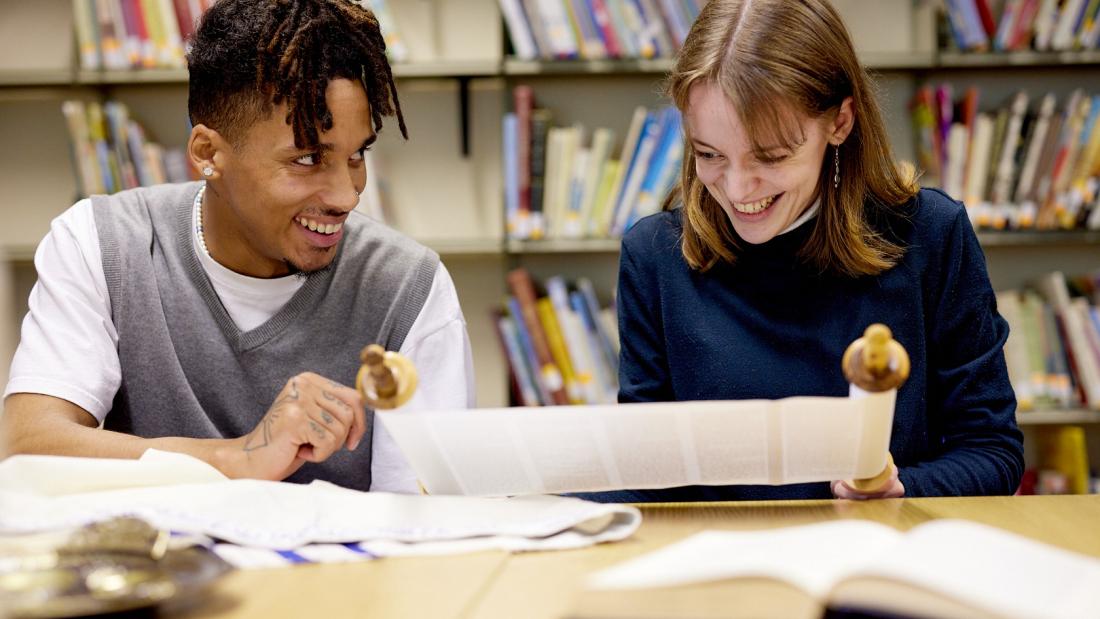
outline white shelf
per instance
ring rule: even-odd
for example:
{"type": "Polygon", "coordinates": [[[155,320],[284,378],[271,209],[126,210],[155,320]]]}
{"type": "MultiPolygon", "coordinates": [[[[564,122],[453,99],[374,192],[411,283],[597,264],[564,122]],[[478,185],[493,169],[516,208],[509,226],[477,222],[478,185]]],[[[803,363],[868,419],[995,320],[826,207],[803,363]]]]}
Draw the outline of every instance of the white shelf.
{"type": "Polygon", "coordinates": [[[455,77],[483,77],[496,76],[500,74],[500,62],[496,60],[472,60],[468,61],[441,62],[397,63],[391,65],[395,78],[432,78],[455,77]]]}
{"type": "Polygon", "coordinates": [[[997,68],[1040,67],[1070,65],[1100,65],[1100,50],[1086,50],[1082,51],[1052,52],[1036,52],[1030,51],[1003,53],[976,53],[940,52],[936,65],[942,68],[997,68]]]}
{"type": "MultiPolygon", "coordinates": [[[[648,59],[561,60],[521,60],[514,58],[505,59],[503,69],[504,75],[574,75],[615,73],[654,74],[668,73],[675,66],[675,58],[662,58],[648,59]]],[[[935,52],[874,52],[860,54],[860,60],[868,69],[891,70],[907,70],[932,68],[936,65],[935,52]]]]}
{"type": "MultiPolygon", "coordinates": [[[[495,59],[406,63],[392,64],[394,76],[399,79],[554,75],[667,74],[674,66],[674,58],[587,60],[537,60],[529,61],[507,58],[502,61],[495,59]]],[[[1100,50],[1065,52],[960,53],[956,52],[869,52],[860,54],[861,63],[870,70],[905,71],[939,69],[1047,67],[1069,65],[1100,65],[1100,50]]],[[[0,71],[0,87],[16,87],[86,85],[174,84],[187,83],[187,69],[92,70],[66,68],[26,71],[0,71]]]]}
{"type": "Polygon", "coordinates": [[[1100,231],[1072,230],[1064,231],[978,231],[978,237],[983,247],[1004,246],[1020,247],[1025,246],[1063,246],[1100,244],[1100,231]]]}
{"type": "MultiPolygon", "coordinates": [[[[67,86],[75,85],[96,86],[143,84],[185,84],[188,80],[188,70],[176,69],[94,70],[75,70],[67,69],[24,71],[0,71],[0,87],[67,86]]],[[[393,64],[392,69],[396,79],[471,77],[485,77],[501,75],[501,63],[496,60],[472,60],[464,61],[393,64]]]]}
{"type": "Polygon", "coordinates": [[[620,251],[620,239],[568,239],[530,240],[513,240],[507,241],[507,252],[514,254],[554,254],[577,253],[612,253],[620,251]]]}
{"type": "Polygon", "coordinates": [[[1100,423],[1100,411],[1081,409],[1067,409],[1065,410],[1049,410],[1017,411],[1017,424],[1022,425],[1044,425],[1067,424],[1091,424],[1100,423]]]}
{"type": "Polygon", "coordinates": [[[184,69],[142,69],[140,70],[123,70],[97,71],[81,70],[77,72],[76,83],[83,85],[116,85],[139,84],[180,84],[188,82],[188,72],[184,69]]]}
{"type": "Polygon", "coordinates": [[[865,68],[872,70],[912,70],[929,69],[935,67],[937,63],[936,53],[932,51],[921,52],[917,51],[910,52],[864,52],[858,54],[860,62],[865,68]]]}
{"type": "Polygon", "coordinates": [[[498,239],[487,238],[483,239],[416,239],[422,244],[432,249],[442,256],[475,256],[498,255],[502,254],[502,241],[498,239]]]}
{"type": "MultiPolygon", "coordinates": [[[[455,240],[441,239],[417,239],[422,244],[429,247],[441,255],[460,256],[498,255],[502,254],[502,242],[497,239],[459,239],[455,240]]],[[[29,262],[33,261],[36,245],[25,244],[27,245],[10,245],[0,248],[5,259],[10,262],[29,262]]]]}
{"type": "Polygon", "coordinates": [[[73,83],[73,73],[66,69],[57,69],[55,70],[35,70],[31,71],[15,70],[6,70],[0,71],[0,87],[64,86],[73,83]]]}
{"type": "MultiPolygon", "coordinates": [[[[983,247],[1060,247],[1100,245],[1100,231],[1072,230],[1074,231],[979,231],[977,235],[983,247]]],[[[507,240],[506,248],[509,253],[518,254],[583,253],[603,253],[618,252],[620,243],[620,239],[549,239],[536,241],[528,240],[507,240]]]]}
{"type": "Polygon", "coordinates": [[[537,75],[541,74],[562,75],[603,74],[614,73],[657,74],[670,72],[674,65],[674,60],[670,58],[595,60],[538,60],[528,61],[509,58],[503,62],[503,75],[537,75]]]}

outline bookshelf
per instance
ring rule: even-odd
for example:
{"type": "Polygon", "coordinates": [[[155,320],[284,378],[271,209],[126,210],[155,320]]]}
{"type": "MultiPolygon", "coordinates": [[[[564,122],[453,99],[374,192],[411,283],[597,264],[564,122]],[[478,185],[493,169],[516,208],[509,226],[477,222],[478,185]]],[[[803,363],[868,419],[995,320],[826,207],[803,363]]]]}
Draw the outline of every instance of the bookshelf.
{"type": "MultiPolygon", "coordinates": [[[[1100,83],[1100,51],[965,54],[937,49],[934,2],[895,0],[872,2],[833,0],[843,12],[854,37],[862,62],[877,78],[882,106],[897,156],[914,162],[916,152],[908,107],[916,90],[925,83],[950,82],[958,93],[971,83],[981,88],[983,108],[999,105],[1020,88],[1030,89],[1034,99],[1051,90],[1061,103],[1074,88],[1084,88],[1097,95],[1092,85],[1100,83]],[[898,25],[893,29],[881,27],[885,23],[898,25]]],[[[582,123],[590,132],[597,127],[611,127],[622,141],[631,108],[639,104],[654,108],[660,104],[660,82],[673,61],[669,59],[631,60],[523,60],[506,57],[502,65],[503,79],[509,90],[520,84],[532,87],[539,106],[553,109],[555,127],[582,123]]],[[[981,231],[978,235],[986,254],[991,280],[997,290],[1017,288],[1052,270],[1083,274],[1100,268],[1100,231],[981,231]]],[[[527,267],[538,280],[562,273],[567,279],[599,277],[613,287],[619,242],[606,239],[553,239],[549,240],[507,240],[508,264],[527,267]]],[[[1084,425],[1093,462],[1100,462],[1100,412],[1091,410],[1022,411],[1017,416],[1027,438],[1029,463],[1036,463],[1035,439],[1045,426],[1084,425]]],[[[509,92],[505,92],[506,109],[510,109],[509,92]]]]}
{"type": "MultiPolygon", "coordinates": [[[[660,81],[672,65],[671,59],[559,61],[519,60],[505,55],[505,31],[497,0],[389,2],[409,48],[409,62],[393,65],[411,136],[406,144],[388,124],[375,150],[389,196],[390,224],[440,252],[455,281],[473,340],[479,406],[499,406],[508,404],[508,370],[489,316],[507,292],[503,277],[511,267],[526,266],[539,281],[556,274],[592,279],[605,302],[615,284],[619,241],[604,239],[517,241],[504,238],[501,117],[510,109],[512,88],[523,83],[532,86],[541,105],[554,109],[556,126],[579,122],[588,127],[612,127],[622,140],[634,105],[658,106],[660,81]]],[[[34,3],[0,0],[0,130],[9,141],[0,158],[0,209],[8,224],[0,229],[0,247],[16,276],[11,301],[21,317],[34,273],[30,263],[35,246],[48,229],[49,221],[72,203],[76,190],[60,102],[68,98],[122,100],[163,144],[179,146],[186,138],[186,71],[83,71],[75,63],[70,0],[40,0],[34,3]]],[[[914,149],[907,104],[921,83],[940,81],[981,85],[985,103],[999,102],[1020,86],[1064,95],[1074,87],[1100,84],[1100,52],[970,54],[936,51],[933,3],[926,0],[833,0],[847,17],[864,63],[876,75],[889,130],[899,156],[912,160],[914,149]]],[[[991,276],[997,289],[1016,287],[1045,271],[1083,272],[1100,268],[1100,232],[982,232],[979,236],[987,254],[991,276]]],[[[1021,412],[1021,424],[1087,423],[1095,462],[1100,462],[1100,415],[1089,411],[1021,412]]]]}

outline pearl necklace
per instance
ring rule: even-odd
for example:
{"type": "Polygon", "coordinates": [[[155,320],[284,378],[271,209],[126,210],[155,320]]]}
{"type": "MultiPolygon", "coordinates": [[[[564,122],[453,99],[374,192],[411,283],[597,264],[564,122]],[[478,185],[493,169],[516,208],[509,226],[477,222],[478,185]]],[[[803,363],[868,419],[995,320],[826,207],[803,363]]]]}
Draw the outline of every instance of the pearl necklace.
{"type": "Polygon", "coordinates": [[[205,183],[198,192],[194,200],[194,211],[195,231],[198,243],[202,251],[207,257],[211,257],[204,238],[202,215],[202,201],[206,187],[205,183]]]}

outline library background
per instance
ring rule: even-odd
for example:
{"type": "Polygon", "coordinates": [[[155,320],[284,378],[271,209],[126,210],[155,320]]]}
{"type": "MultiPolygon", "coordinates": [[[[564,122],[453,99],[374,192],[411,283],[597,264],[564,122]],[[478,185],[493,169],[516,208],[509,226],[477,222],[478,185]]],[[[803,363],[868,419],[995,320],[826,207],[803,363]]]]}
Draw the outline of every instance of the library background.
{"type": "MultiPolygon", "coordinates": [[[[438,251],[455,280],[473,344],[479,407],[615,401],[617,339],[614,302],[619,237],[635,220],[658,209],[683,156],[678,115],[660,93],[660,84],[701,0],[365,0],[377,11],[387,39],[411,138],[405,143],[394,130],[383,131],[369,161],[369,181],[360,208],[438,251]],[[539,371],[548,356],[563,378],[559,386],[539,371]],[[536,309],[525,318],[519,307],[528,302],[536,309]]],[[[834,0],[850,28],[863,62],[875,77],[896,154],[925,171],[922,181],[965,201],[982,243],[1002,313],[1013,328],[1005,355],[1020,402],[1018,418],[1028,441],[1024,492],[1079,493],[1098,490],[1089,462],[1100,465],[1100,8],[1100,0],[834,0]]],[[[183,43],[208,0],[0,0],[0,131],[7,143],[0,153],[0,288],[9,298],[0,305],[0,370],[5,375],[34,278],[33,253],[54,218],[81,196],[194,177],[181,154],[188,134],[183,43]]]]}

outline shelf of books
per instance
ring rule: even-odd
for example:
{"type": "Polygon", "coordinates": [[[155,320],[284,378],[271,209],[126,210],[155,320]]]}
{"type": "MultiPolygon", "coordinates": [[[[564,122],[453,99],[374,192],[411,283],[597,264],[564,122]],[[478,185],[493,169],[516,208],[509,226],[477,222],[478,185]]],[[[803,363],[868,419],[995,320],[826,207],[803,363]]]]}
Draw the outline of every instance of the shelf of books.
{"type": "MultiPolygon", "coordinates": [[[[187,81],[184,54],[184,42],[193,35],[197,21],[214,0],[176,0],[172,2],[120,2],[89,0],[72,0],[74,25],[79,69],[75,80],[76,84],[105,85],[140,83],[182,83],[187,81]]],[[[495,59],[461,61],[409,62],[413,57],[389,3],[383,0],[368,0],[363,3],[373,10],[379,22],[396,78],[471,77],[500,74],[500,61],[495,59]]],[[[50,76],[54,83],[71,83],[72,76],[64,80],[59,76],[50,76]]]]}
{"type": "MultiPolygon", "coordinates": [[[[1062,2],[1043,0],[1026,0],[1007,2],[994,2],[990,0],[945,0],[943,17],[948,35],[946,42],[960,52],[1024,52],[1015,58],[1026,59],[1030,52],[1037,52],[1031,62],[1038,64],[1059,64],[1076,62],[1077,54],[1083,54],[1087,62],[1096,62],[1095,52],[1100,44],[1100,9],[1095,2],[1084,0],[1069,0],[1062,2]]],[[[980,53],[966,59],[961,53],[957,59],[961,63],[985,62],[989,56],[980,53]]]]}
{"type": "MultiPolygon", "coordinates": [[[[1089,94],[1079,89],[1060,99],[1049,93],[1037,99],[1024,90],[1015,94],[1007,103],[995,102],[991,109],[979,108],[980,91],[972,86],[956,98],[951,84],[918,87],[911,106],[917,158],[924,186],[941,187],[950,195],[963,200],[984,245],[990,247],[1100,245],[1100,94],[1089,94]]],[[[523,83],[512,90],[512,111],[502,118],[502,153],[506,226],[510,252],[545,252],[614,251],[614,244],[602,240],[619,238],[637,220],[659,210],[664,196],[674,184],[683,158],[681,119],[676,108],[634,108],[622,138],[608,126],[591,129],[578,122],[556,127],[554,110],[539,105],[534,88],[523,83]]]]}

